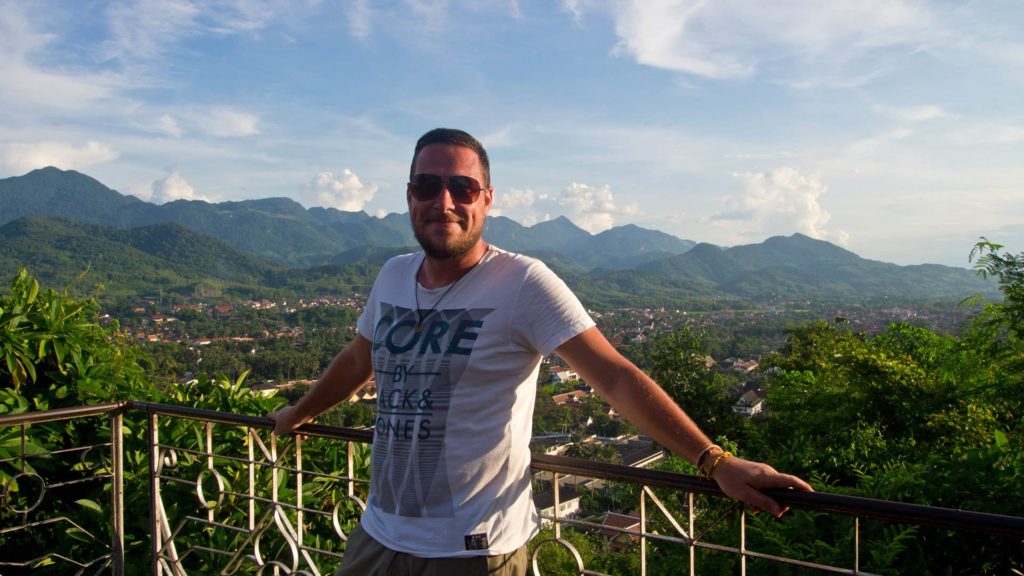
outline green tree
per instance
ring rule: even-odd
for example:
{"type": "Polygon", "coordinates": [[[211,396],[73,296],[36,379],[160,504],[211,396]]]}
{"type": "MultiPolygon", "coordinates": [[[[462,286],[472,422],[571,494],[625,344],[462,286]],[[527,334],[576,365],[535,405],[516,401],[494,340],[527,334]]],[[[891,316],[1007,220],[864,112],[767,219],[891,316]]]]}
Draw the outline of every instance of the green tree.
{"type": "MultiPolygon", "coordinates": [[[[13,279],[9,295],[0,296],[0,337],[4,357],[0,364],[0,415],[129,399],[151,400],[249,415],[263,415],[283,405],[285,399],[254,394],[245,384],[246,370],[234,378],[201,374],[192,384],[157,386],[147,375],[148,358],[136,345],[118,336],[116,323],[103,328],[97,321],[98,299],[75,300],[65,293],[44,289],[24,270],[13,279]]],[[[0,557],[9,562],[30,560],[45,551],[76,559],[101,558],[109,550],[110,528],[110,463],[105,457],[86,459],[81,447],[107,447],[112,433],[107,418],[90,418],[31,425],[24,427],[0,428],[0,484],[3,488],[0,525],[14,527],[25,520],[17,510],[32,508],[31,519],[44,521],[33,529],[0,533],[0,557]],[[43,498],[33,475],[39,475],[51,488],[43,498]]],[[[159,418],[161,444],[177,447],[176,465],[164,464],[163,477],[176,475],[186,482],[161,482],[162,501],[169,517],[178,520],[206,513],[206,503],[197,502],[195,487],[188,483],[198,477],[213,478],[205,454],[209,448],[216,456],[216,470],[228,486],[240,487],[248,484],[248,447],[251,442],[244,427],[173,418],[159,418]],[[214,425],[213,446],[206,446],[205,426],[214,425]]],[[[349,528],[357,511],[354,502],[347,498],[347,448],[344,443],[311,438],[304,443],[304,469],[317,479],[304,485],[304,503],[315,502],[324,514],[309,515],[310,541],[318,549],[340,552],[344,545],[333,534],[329,519],[335,505],[341,506],[343,522],[349,528]]],[[[126,574],[149,572],[149,452],[145,414],[129,411],[124,414],[124,473],[126,574]]],[[[175,542],[183,548],[196,546],[185,567],[191,573],[218,573],[223,567],[224,557],[201,551],[205,548],[235,550],[246,535],[231,531],[194,529],[177,532],[175,542]]],[[[296,494],[294,471],[278,470],[278,486],[273,486],[270,467],[258,466],[256,485],[265,498],[273,487],[284,502],[296,494]]],[[[247,527],[247,498],[230,489],[216,510],[219,523],[247,527]]],[[[64,574],[69,565],[50,558],[31,568],[33,574],[64,574]]],[[[355,477],[368,478],[369,447],[356,448],[355,477]]],[[[286,543],[263,541],[263,551],[269,557],[284,556],[286,543]]],[[[283,513],[294,523],[295,512],[287,508],[283,513]]],[[[240,572],[254,573],[254,565],[248,564],[240,572]]]]}
{"type": "Polygon", "coordinates": [[[740,425],[732,407],[733,401],[729,396],[726,386],[707,368],[706,361],[707,353],[700,337],[684,326],[669,334],[653,339],[645,353],[643,364],[654,379],[687,413],[696,423],[710,435],[714,436],[730,434],[740,425]]]}
{"type": "MultiPolygon", "coordinates": [[[[98,305],[96,297],[76,301],[65,292],[39,288],[38,281],[22,269],[13,279],[9,294],[0,297],[0,342],[4,358],[0,365],[0,414],[12,414],[138,398],[159,398],[160,394],[147,379],[144,371],[145,355],[118,336],[116,323],[104,328],[96,320],[98,305]]],[[[30,510],[44,518],[71,516],[76,524],[64,533],[44,529],[34,532],[14,532],[0,537],[0,557],[10,560],[31,559],[41,550],[57,550],[66,555],[87,558],[100,556],[109,537],[109,506],[95,497],[97,481],[109,491],[109,481],[101,480],[110,474],[108,462],[86,463],[86,454],[79,447],[104,444],[112,435],[107,419],[87,419],[34,425],[22,431],[15,427],[0,429],[0,484],[4,489],[5,505],[0,508],[0,523],[14,525],[18,522],[15,510],[30,510]],[[60,499],[44,498],[32,476],[16,476],[21,473],[33,474],[53,485],[66,484],[60,499]],[[38,495],[38,507],[32,508],[38,495]]],[[[141,440],[143,426],[129,427],[126,441],[141,440]]],[[[132,487],[144,494],[145,482],[138,481],[132,487]]],[[[58,570],[56,566],[40,567],[35,573],[58,570]]]]}
{"type": "MultiPolygon", "coordinates": [[[[1012,317],[991,306],[959,338],[904,324],[893,324],[876,337],[852,332],[846,324],[815,323],[792,330],[783,352],[767,361],[769,416],[751,446],[759,457],[781,468],[812,478],[829,490],[891,500],[1002,513],[1021,514],[1023,475],[1019,414],[1006,411],[1006,400],[992,390],[1019,389],[1020,376],[1005,366],[1009,336],[1014,330],[1012,317]],[[993,318],[999,317],[1000,329],[992,330],[993,318]]],[[[879,522],[866,522],[863,527],[865,569],[883,573],[997,573],[1021,564],[1021,552],[1000,539],[948,534],[879,522]]],[[[806,532],[756,523],[753,531],[776,554],[806,554],[806,532]]],[[[833,517],[797,512],[802,523],[814,526],[820,541],[843,542],[850,527],[833,517]]],[[[842,547],[816,546],[813,553],[818,559],[843,562],[842,547]]]]}

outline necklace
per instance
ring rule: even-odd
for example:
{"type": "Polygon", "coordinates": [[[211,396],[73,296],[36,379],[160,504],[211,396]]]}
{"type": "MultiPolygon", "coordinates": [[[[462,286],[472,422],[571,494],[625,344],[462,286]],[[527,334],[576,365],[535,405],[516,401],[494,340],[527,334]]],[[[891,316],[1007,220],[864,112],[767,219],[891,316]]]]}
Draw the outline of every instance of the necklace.
{"type": "Polygon", "coordinates": [[[414,276],[414,299],[416,306],[417,321],[413,327],[415,332],[421,332],[424,328],[424,321],[434,313],[437,307],[450,291],[482,261],[483,255],[479,260],[463,274],[451,284],[447,288],[435,302],[433,306],[423,315],[418,300],[418,283],[417,278],[423,264],[423,259],[420,263],[414,276]]]}

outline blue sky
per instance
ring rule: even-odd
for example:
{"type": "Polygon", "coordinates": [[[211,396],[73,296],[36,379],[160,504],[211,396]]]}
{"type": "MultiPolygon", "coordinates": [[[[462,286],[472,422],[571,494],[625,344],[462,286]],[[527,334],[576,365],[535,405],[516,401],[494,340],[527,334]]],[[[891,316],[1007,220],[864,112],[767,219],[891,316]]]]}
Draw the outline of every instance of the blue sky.
{"type": "Polygon", "coordinates": [[[369,1],[0,0],[0,178],[48,165],[85,172],[118,191],[158,203],[179,199],[219,201],[284,196],[313,205],[372,213],[405,212],[404,189],[413,142],[434,126],[460,127],[479,137],[491,152],[496,212],[528,225],[564,215],[593,233],[628,222],[697,241],[736,246],[799,232],[839,244],[865,257],[901,264],[938,263],[966,267],[968,250],[981,234],[1015,252],[1024,249],[1024,4],[1018,0],[972,1],[931,0],[744,1],[634,0],[369,1]]]}

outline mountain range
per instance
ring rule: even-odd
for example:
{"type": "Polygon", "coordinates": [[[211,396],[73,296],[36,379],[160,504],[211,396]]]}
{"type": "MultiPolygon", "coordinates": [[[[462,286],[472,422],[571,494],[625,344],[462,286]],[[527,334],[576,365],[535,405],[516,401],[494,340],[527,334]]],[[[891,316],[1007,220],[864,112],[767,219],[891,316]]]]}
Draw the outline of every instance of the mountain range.
{"type": "MultiPolygon", "coordinates": [[[[84,174],[49,167],[32,171],[23,176],[0,180],[0,225],[24,216],[60,217],[120,228],[132,228],[160,224],[178,224],[190,230],[214,237],[239,250],[287,266],[311,266],[338,262],[341,254],[352,249],[366,247],[415,247],[416,243],[406,214],[390,214],[380,219],[361,212],[346,212],[331,208],[305,208],[287,197],[213,203],[183,200],[156,205],[117,192],[84,174]]],[[[528,228],[501,216],[488,218],[484,235],[490,242],[505,249],[529,254],[553,252],[587,268],[598,265],[618,269],[684,252],[696,243],[630,225],[593,235],[579,228],[567,219],[560,218],[528,228]]]]}
{"type": "MultiPolygon", "coordinates": [[[[158,206],[117,192],[84,174],[46,167],[18,177],[0,179],[0,272],[8,277],[22,265],[44,280],[65,283],[87,268],[90,282],[102,283],[115,292],[155,289],[202,291],[225,289],[254,295],[267,290],[299,291],[366,290],[378,266],[389,256],[416,249],[406,214],[390,214],[384,218],[327,208],[304,208],[292,199],[276,198],[215,203],[180,200],[158,206]]],[[[995,287],[967,270],[937,265],[901,266],[864,259],[835,245],[799,234],[769,238],[763,243],[727,248],[686,240],[630,224],[593,235],[563,217],[527,227],[501,216],[488,218],[483,236],[494,245],[540,258],[561,274],[588,304],[609,306],[688,299],[732,299],[756,301],[874,299],[912,300],[961,298],[977,293],[995,295],[995,287]]]]}

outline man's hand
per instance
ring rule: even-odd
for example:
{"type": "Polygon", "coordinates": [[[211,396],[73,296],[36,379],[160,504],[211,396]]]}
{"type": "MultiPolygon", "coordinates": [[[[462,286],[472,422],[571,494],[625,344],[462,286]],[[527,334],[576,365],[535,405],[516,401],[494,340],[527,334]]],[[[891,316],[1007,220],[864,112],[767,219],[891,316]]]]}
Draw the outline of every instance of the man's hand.
{"type": "Polygon", "coordinates": [[[752,512],[767,511],[779,518],[788,509],[763,493],[763,489],[785,488],[808,491],[813,491],[812,487],[798,477],[780,473],[767,464],[745,460],[737,457],[724,458],[715,468],[712,477],[725,494],[748,505],[752,512]]]}
{"type": "Polygon", "coordinates": [[[274,433],[280,435],[287,435],[292,433],[300,426],[312,420],[313,419],[302,419],[296,413],[296,407],[292,405],[268,414],[268,417],[275,422],[274,433]]]}
{"type": "Polygon", "coordinates": [[[279,435],[292,434],[298,427],[311,421],[320,414],[346,399],[371,381],[373,375],[371,357],[372,342],[358,334],[335,358],[324,373],[307,393],[295,404],[276,411],[267,415],[275,422],[274,432],[279,435]]]}

